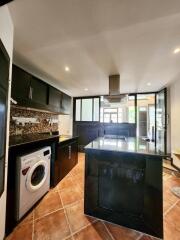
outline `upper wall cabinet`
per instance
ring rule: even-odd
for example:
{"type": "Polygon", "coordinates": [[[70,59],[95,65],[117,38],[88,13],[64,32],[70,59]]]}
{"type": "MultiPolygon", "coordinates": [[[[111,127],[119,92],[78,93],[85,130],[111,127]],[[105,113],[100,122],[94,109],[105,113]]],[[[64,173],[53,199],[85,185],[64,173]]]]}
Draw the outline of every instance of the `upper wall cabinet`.
{"type": "Polygon", "coordinates": [[[12,88],[11,95],[13,99],[17,101],[20,105],[24,103],[30,96],[30,91],[29,93],[30,87],[30,81],[31,77],[30,74],[29,74],[23,70],[15,66],[13,66],[12,75],[12,88]]]}
{"type": "Polygon", "coordinates": [[[60,111],[61,96],[61,92],[55,88],[51,86],[49,86],[49,104],[48,102],[50,109],[52,106],[52,108],[56,110],[54,111],[58,111],[56,112],[60,111]]]}
{"type": "Polygon", "coordinates": [[[61,101],[60,108],[62,113],[65,114],[70,114],[71,112],[71,97],[66,94],[62,92],[61,95],[61,101]]]}
{"type": "Polygon", "coordinates": [[[12,79],[12,98],[17,101],[18,105],[26,107],[30,107],[55,112],[62,114],[70,114],[71,104],[71,97],[63,93],[62,92],[46,83],[32,75],[26,72],[20,68],[14,65],[13,64],[12,79]]]}
{"type": "Polygon", "coordinates": [[[44,82],[33,76],[32,77],[30,83],[30,97],[33,102],[41,104],[45,106],[47,105],[48,101],[48,85],[44,82]]]}

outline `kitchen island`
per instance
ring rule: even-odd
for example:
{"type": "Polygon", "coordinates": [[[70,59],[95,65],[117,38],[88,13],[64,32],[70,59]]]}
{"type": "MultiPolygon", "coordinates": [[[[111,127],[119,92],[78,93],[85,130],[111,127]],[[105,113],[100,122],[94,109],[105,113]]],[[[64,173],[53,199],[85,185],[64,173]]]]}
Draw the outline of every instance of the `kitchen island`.
{"type": "Polygon", "coordinates": [[[163,239],[163,210],[162,187],[162,161],[164,154],[156,150],[154,143],[137,138],[111,137],[106,136],[102,138],[98,138],[85,147],[86,160],[85,158],[85,214],[89,215],[143,232],[163,239]]]}

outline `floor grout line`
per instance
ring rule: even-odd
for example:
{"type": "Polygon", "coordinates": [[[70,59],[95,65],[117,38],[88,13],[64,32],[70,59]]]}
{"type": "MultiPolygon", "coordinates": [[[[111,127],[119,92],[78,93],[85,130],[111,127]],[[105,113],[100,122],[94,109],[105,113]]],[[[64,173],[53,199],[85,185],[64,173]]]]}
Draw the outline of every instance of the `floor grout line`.
{"type": "Polygon", "coordinates": [[[167,214],[169,212],[175,207],[180,200],[179,199],[173,204],[172,205],[172,206],[164,212],[163,217],[164,218],[167,214]]]}
{"type": "Polygon", "coordinates": [[[99,221],[98,219],[95,219],[93,222],[89,223],[86,225],[73,232],[73,236],[83,230],[90,226],[99,221]]]}
{"type": "Polygon", "coordinates": [[[36,221],[48,216],[49,215],[50,215],[60,210],[63,210],[63,207],[59,208],[44,215],[40,217],[36,218],[34,218],[34,221],[36,221]]]}
{"type": "Polygon", "coordinates": [[[113,236],[105,224],[104,221],[101,221],[104,226],[106,230],[110,236],[112,240],[115,240],[113,236]]]}
{"type": "Polygon", "coordinates": [[[72,231],[68,218],[65,207],[64,206],[61,196],[60,192],[58,190],[58,194],[62,204],[64,212],[68,226],[70,231],[70,235],[72,238],[73,240],[74,238],[72,232],[72,231]]]}

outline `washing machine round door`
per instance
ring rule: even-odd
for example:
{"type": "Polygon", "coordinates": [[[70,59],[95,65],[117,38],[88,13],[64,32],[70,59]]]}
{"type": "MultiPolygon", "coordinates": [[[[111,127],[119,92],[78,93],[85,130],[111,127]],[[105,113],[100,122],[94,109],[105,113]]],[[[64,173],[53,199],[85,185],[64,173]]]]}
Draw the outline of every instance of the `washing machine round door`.
{"type": "Polygon", "coordinates": [[[32,166],[28,173],[26,181],[26,186],[29,191],[32,192],[36,191],[42,187],[45,182],[47,178],[49,169],[47,161],[39,160],[36,164],[32,166]]]}

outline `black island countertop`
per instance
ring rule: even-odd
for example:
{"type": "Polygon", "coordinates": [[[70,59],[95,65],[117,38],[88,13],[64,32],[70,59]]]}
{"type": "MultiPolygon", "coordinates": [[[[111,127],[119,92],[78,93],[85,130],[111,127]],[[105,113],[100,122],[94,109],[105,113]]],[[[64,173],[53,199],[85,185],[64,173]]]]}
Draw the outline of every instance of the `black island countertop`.
{"type": "Polygon", "coordinates": [[[44,133],[33,133],[31,134],[18,135],[10,136],[9,139],[9,147],[15,147],[23,145],[26,145],[32,143],[39,142],[47,140],[53,140],[53,139],[60,143],[70,140],[74,138],[77,138],[77,136],[65,135],[56,134],[44,133]]]}
{"type": "Polygon", "coordinates": [[[113,151],[129,153],[133,153],[149,155],[155,155],[166,156],[166,154],[157,150],[154,142],[150,142],[142,139],[140,138],[133,137],[107,136],[108,137],[104,136],[105,137],[100,137],[96,139],[90,143],[85,147],[85,150],[90,150],[88,149],[97,150],[102,150],[113,151]]]}

